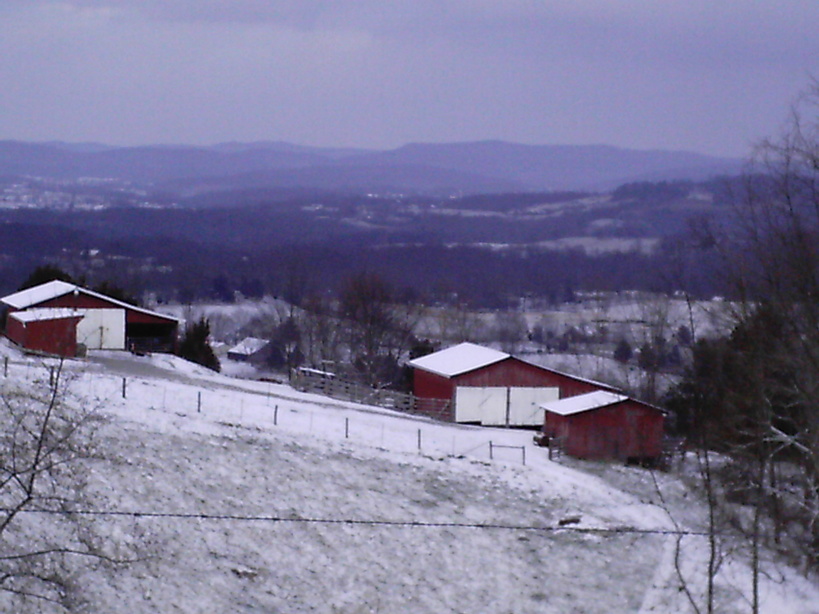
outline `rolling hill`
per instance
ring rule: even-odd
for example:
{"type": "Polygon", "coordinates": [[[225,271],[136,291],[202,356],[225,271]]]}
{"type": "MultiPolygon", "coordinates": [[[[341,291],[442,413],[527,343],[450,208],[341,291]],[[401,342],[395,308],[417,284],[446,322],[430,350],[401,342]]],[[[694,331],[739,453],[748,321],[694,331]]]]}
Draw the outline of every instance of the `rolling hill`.
{"type": "Polygon", "coordinates": [[[36,176],[69,180],[83,177],[114,178],[153,186],[207,183],[212,189],[246,187],[325,189],[340,191],[450,194],[483,192],[610,189],[623,183],[643,180],[676,179],[699,180],[740,170],[739,160],[711,157],[689,152],[643,151],[604,146],[572,146],[526,145],[497,141],[439,144],[411,144],[385,151],[306,147],[281,142],[229,143],[206,147],[174,146],[110,147],[96,144],[32,143],[1,141],[0,146],[0,176],[36,176]]]}
{"type": "MultiPolygon", "coordinates": [[[[286,386],[224,378],[169,356],[140,357],[102,352],[85,361],[69,361],[63,365],[71,400],[97,409],[93,452],[79,463],[87,484],[80,545],[97,543],[107,553],[137,553],[131,564],[110,566],[79,556],[62,561],[69,578],[54,603],[33,601],[0,590],[0,603],[5,611],[183,612],[244,611],[348,613],[381,612],[445,613],[488,612],[553,613],[690,612],[675,571],[675,536],[668,511],[686,532],[679,565],[697,599],[703,590],[701,564],[708,543],[696,533],[704,511],[697,497],[672,475],[657,476],[667,498],[665,511],[645,470],[550,462],[544,449],[531,447],[531,433],[440,424],[386,410],[299,393],[286,386]],[[518,448],[496,449],[494,459],[488,457],[489,440],[518,448]],[[527,447],[526,464],[522,465],[519,446],[527,447]]],[[[763,612],[810,613],[819,589],[788,567],[777,563],[775,576],[763,576],[763,612]]],[[[747,560],[737,554],[724,564],[717,579],[718,610],[729,614],[747,610],[747,560]]],[[[18,387],[42,386],[49,362],[22,356],[2,342],[0,353],[11,360],[2,390],[7,399],[18,387]]],[[[63,515],[32,514],[26,536],[60,544],[67,521],[63,515]]]]}

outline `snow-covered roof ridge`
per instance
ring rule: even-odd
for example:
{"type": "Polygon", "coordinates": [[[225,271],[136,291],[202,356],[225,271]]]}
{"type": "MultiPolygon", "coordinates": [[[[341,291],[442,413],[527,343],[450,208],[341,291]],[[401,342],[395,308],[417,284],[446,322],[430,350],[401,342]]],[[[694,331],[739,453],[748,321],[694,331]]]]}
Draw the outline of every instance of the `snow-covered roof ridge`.
{"type": "Polygon", "coordinates": [[[133,305],[80,286],[59,280],[54,280],[6,296],[0,299],[1,302],[15,309],[22,310],[65,295],[75,292],[96,298],[133,311],[178,322],[178,318],[133,305]]]}
{"type": "Polygon", "coordinates": [[[228,350],[230,353],[243,354],[252,354],[262,349],[270,343],[268,340],[254,337],[247,337],[228,350]]]}
{"type": "Polygon", "coordinates": [[[73,284],[58,280],[53,280],[3,297],[0,301],[16,309],[24,309],[64,295],[79,289],[79,287],[73,284]]]}
{"type": "Polygon", "coordinates": [[[561,415],[566,416],[601,408],[628,400],[628,396],[603,390],[596,391],[540,404],[541,408],[547,411],[561,415]]]}
{"type": "Polygon", "coordinates": [[[23,311],[9,313],[9,317],[24,323],[36,321],[42,321],[72,318],[72,317],[81,318],[86,315],[87,310],[61,307],[62,308],[36,308],[23,311]]]}
{"type": "Polygon", "coordinates": [[[409,361],[408,365],[445,377],[452,377],[478,369],[508,359],[511,355],[501,351],[468,342],[464,342],[455,346],[409,361]]]}

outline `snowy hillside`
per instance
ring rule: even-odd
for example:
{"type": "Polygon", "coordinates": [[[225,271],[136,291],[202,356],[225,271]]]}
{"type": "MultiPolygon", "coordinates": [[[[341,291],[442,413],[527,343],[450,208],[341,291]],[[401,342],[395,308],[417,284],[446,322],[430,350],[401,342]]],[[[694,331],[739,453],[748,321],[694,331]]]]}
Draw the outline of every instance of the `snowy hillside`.
{"type": "MultiPolygon", "coordinates": [[[[226,378],[169,356],[137,357],[113,353],[65,363],[72,393],[103,418],[96,436],[99,455],[85,461],[92,511],[110,541],[138,551],[140,560],[115,571],[79,563],[73,577],[78,611],[121,613],[156,612],[497,613],[691,612],[674,571],[675,529],[644,470],[548,461],[548,450],[532,446],[531,432],[447,425],[389,411],[296,392],[286,386],[226,378]]],[[[789,568],[772,564],[763,586],[764,612],[819,612],[819,588],[789,568]]],[[[735,561],[718,578],[718,612],[748,612],[747,566],[735,561]]],[[[703,510],[673,476],[659,475],[672,515],[687,530],[698,530],[703,510]]],[[[3,345],[0,351],[9,361],[2,393],[43,380],[44,363],[3,345]]],[[[683,539],[682,566],[696,594],[705,539],[691,534],[683,539]]],[[[27,611],[66,611],[51,603],[29,604],[27,611]]]]}

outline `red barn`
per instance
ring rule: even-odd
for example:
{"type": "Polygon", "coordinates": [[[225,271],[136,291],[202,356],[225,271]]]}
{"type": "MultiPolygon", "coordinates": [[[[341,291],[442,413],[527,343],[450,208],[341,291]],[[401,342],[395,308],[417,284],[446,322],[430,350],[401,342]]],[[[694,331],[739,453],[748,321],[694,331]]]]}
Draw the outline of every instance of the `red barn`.
{"type": "Polygon", "coordinates": [[[75,356],[80,349],[130,349],[138,351],[174,351],[179,323],[175,318],[140,308],[72,284],[56,280],[6,296],[0,300],[8,311],[5,335],[23,348],[65,356],[75,356]]]}
{"type": "MultiPolygon", "coordinates": [[[[413,369],[413,393],[421,402],[418,407],[423,411],[425,398],[449,403],[448,418],[453,422],[513,426],[540,426],[544,423],[541,403],[602,389],[613,390],[608,386],[562,373],[523,361],[503,352],[470,343],[463,343],[408,362],[413,369]]],[[[434,417],[441,417],[437,411],[434,417]]]]}
{"type": "Polygon", "coordinates": [[[664,419],[664,411],[658,408],[616,393],[601,390],[573,397],[541,404],[545,412],[543,434],[568,454],[579,458],[600,459],[656,459],[661,455],[664,419]]]}
{"type": "Polygon", "coordinates": [[[77,352],[76,331],[77,324],[83,318],[75,310],[55,308],[53,309],[33,309],[28,311],[14,312],[10,313],[6,325],[6,336],[22,347],[36,351],[40,351],[65,356],[75,356],[77,352]]]}

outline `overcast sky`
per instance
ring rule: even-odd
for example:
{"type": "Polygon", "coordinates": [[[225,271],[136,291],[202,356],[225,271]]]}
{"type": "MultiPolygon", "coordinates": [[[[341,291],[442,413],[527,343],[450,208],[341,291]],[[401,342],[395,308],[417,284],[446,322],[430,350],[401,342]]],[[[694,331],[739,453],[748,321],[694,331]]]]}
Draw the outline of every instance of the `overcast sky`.
{"type": "Polygon", "coordinates": [[[819,74],[819,0],[0,0],[0,139],[90,141],[119,145],[154,143],[208,144],[226,141],[282,140],[308,145],[392,148],[410,142],[443,142],[496,139],[535,144],[607,144],[638,148],[684,149],[723,155],[745,156],[753,143],[778,131],[795,97],[819,74]]]}

